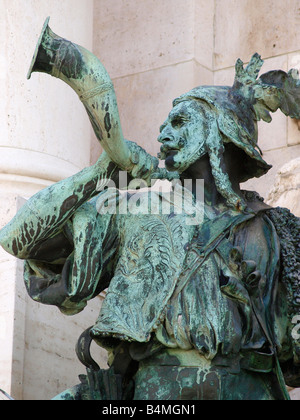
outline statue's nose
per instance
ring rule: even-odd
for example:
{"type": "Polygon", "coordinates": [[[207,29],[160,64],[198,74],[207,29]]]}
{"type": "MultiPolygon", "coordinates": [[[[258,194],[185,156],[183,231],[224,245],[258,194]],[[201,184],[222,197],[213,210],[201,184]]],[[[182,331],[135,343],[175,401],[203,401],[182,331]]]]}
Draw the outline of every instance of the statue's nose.
{"type": "Polygon", "coordinates": [[[161,132],[158,138],[158,142],[163,143],[165,143],[169,141],[173,141],[174,139],[174,137],[171,131],[168,127],[165,127],[161,132]]]}

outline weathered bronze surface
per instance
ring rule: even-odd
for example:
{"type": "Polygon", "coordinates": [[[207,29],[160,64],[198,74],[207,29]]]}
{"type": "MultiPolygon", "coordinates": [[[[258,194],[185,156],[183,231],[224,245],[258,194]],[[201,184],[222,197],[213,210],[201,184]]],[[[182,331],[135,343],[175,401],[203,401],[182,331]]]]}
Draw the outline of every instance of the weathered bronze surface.
{"type": "Polygon", "coordinates": [[[59,37],[50,30],[46,20],[30,70],[46,72],[68,83],[78,94],[86,109],[97,137],[105,150],[96,164],[71,177],[41,191],[31,198],[8,225],[0,233],[0,243],[8,252],[25,261],[25,282],[29,295],[36,301],[57,306],[64,313],[71,315],[83,310],[88,301],[107,288],[106,296],[96,323],[79,338],[76,353],[87,369],[87,375],[81,375],[81,383],[60,395],[56,399],[233,400],[272,400],[289,399],[285,385],[300,386],[300,341],[294,323],[300,311],[300,221],[286,209],[268,207],[256,192],[240,191],[240,183],[267,173],[270,167],[263,159],[257,144],[257,120],[271,121],[270,113],[280,109],[287,117],[300,118],[300,84],[297,71],[272,71],[257,77],[264,61],[255,53],[246,69],[239,59],[236,65],[236,78],[232,87],[200,86],[176,99],[168,117],[161,127],[158,140],[162,143],[160,158],[165,161],[166,170],[158,168],[158,160],[137,145],[123,138],[113,86],[107,73],[97,58],[83,48],[59,37]],[[142,178],[149,187],[153,178],[189,180],[189,189],[175,182],[169,195],[155,191],[128,192],[113,188],[99,192],[111,179],[118,183],[119,169],[129,173],[129,179],[142,178]],[[92,339],[109,352],[109,369],[103,370],[93,361],[89,350],[92,339]],[[199,178],[204,180],[203,204],[199,199],[197,188],[199,178]],[[169,211],[161,211],[167,204],[169,211]]]}

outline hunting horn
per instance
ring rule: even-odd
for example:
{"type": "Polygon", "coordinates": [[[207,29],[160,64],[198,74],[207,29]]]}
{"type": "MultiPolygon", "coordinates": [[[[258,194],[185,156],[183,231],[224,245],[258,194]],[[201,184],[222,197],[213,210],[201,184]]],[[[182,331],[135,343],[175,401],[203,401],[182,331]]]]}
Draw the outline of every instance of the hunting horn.
{"type": "Polygon", "coordinates": [[[123,137],[120,121],[116,97],[112,82],[106,70],[97,57],[84,48],[61,37],[52,32],[48,25],[50,18],[49,16],[45,22],[35,50],[27,78],[30,79],[32,72],[43,72],[60,79],[66,83],[77,93],[87,112],[97,138],[110,158],[124,170],[128,170],[132,169],[133,165],[130,159],[130,151],[123,137]]]}

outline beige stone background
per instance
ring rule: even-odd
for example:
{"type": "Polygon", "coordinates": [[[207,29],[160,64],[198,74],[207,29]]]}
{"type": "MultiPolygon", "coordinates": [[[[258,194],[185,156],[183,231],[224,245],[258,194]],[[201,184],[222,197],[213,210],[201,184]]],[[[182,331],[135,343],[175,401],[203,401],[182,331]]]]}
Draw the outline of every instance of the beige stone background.
{"type": "MultiPolygon", "coordinates": [[[[72,90],[62,82],[47,75],[35,73],[28,82],[26,76],[34,49],[45,18],[51,15],[50,26],[54,32],[87,48],[99,57],[107,69],[115,85],[123,129],[126,138],[135,141],[155,155],[159,149],[156,139],[161,125],[170,110],[173,99],[199,84],[233,84],[235,60],[240,57],[246,64],[255,52],[260,53],[265,61],[264,70],[300,68],[300,0],[135,0],[0,0],[0,210],[0,227],[4,226],[31,195],[50,184],[73,174],[96,161],[101,151],[82,105],[72,90]]],[[[94,299],[82,313],[70,318],[63,316],[57,309],[33,303],[26,295],[22,277],[22,264],[1,250],[0,255],[0,387],[17,399],[26,400],[46,400],[78,382],[78,375],[85,370],[76,359],[74,348],[80,333],[95,322],[101,303],[101,296],[94,299]]],[[[300,217],[300,124],[277,112],[271,124],[259,123],[259,143],[266,160],[274,166],[269,173],[261,179],[249,181],[245,188],[256,189],[270,204],[288,207],[300,217]]],[[[94,357],[105,367],[107,354],[93,347],[94,357]]],[[[292,390],[292,399],[300,399],[299,390],[292,390]]]]}

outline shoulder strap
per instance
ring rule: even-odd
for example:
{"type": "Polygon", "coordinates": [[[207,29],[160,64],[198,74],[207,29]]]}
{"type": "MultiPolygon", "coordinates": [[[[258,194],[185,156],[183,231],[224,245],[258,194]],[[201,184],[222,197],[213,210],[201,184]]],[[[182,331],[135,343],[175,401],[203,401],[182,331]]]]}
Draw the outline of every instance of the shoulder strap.
{"type": "Polygon", "coordinates": [[[236,226],[254,217],[254,213],[241,214],[233,216],[231,210],[214,219],[206,221],[199,229],[197,237],[188,245],[187,252],[194,252],[197,256],[193,263],[180,276],[174,291],[173,297],[176,297],[182,290],[188,281],[191,275],[195,273],[203,264],[211,253],[217,249],[218,251],[223,253],[222,257],[226,260],[233,247],[226,238],[231,230],[236,226]]]}

